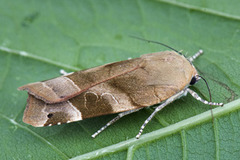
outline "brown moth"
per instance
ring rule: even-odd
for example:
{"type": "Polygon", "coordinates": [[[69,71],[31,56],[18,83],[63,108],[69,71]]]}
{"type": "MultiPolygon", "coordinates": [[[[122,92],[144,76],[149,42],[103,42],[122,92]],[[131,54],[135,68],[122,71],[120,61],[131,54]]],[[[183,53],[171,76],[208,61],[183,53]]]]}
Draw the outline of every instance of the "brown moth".
{"type": "Polygon", "coordinates": [[[146,54],[138,58],[117,62],[93,68],[72,73],[49,80],[40,82],[32,83],[19,87],[19,90],[26,90],[29,95],[26,108],[24,112],[23,121],[36,127],[49,126],[83,120],[84,119],[109,114],[118,113],[120,114],[91,136],[95,137],[101,132],[110,125],[125,115],[135,112],[145,107],[160,103],[160,104],[144,123],[141,127],[139,132],[136,138],[139,138],[146,124],[152,119],[154,115],[168,104],[181,97],[189,93],[196,99],[206,104],[213,105],[222,106],[224,103],[216,103],[203,100],[193,91],[188,87],[201,79],[192,63],[194,59],[204,52],[201,50],[188,59],[174,51],[168,51],[146,54]]]}

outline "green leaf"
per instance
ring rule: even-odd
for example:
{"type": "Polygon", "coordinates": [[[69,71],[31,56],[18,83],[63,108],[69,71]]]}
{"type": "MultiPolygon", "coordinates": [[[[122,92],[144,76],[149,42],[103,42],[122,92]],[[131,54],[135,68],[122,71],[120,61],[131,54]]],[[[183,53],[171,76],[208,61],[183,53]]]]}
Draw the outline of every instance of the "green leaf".
{"type": "MultiPolygon", "coordinates": [[[[240,155],[240,98],[240,78],[239,69],[240,65],[239,54],[240,35],[239,30],[240,23],[239,2],[211,1],[202,0],[195,2],[189,0],[169,1],[134,0],[130,1],[124,0],[115,1],[53,0],[38,1],[22,0],[12,2],[5,0],[0,0],[0,20],[1,24],[0,33],[0,99],[1,103],[0,112],[0,155],[1,159],[152,159],[238,159],[240,155]],[[194,61],[194,65],[207,80],[211,89],[213,101],[226,103],[224,107],[218,107],[213,110],[214,118],[213,124],[209,106],[197,101],[189,95],[176,101],[159,112],[147,126],[139,140],[134,139],[145,119],[150,115],[154,108],[147,108],[123,118],[92,140],[91,135],[116,115],[111,115],[93,118],[73,123],[50,127],[36,128],[23,123],[22,118],[26,104],[27,94],[16,90],[19,86],[29,83],[48,79],[59,76],[59,70],[75,71],[129,58],[133,58],[148,53],[167,50],[165,47],[137,40],[128,36],[132,35],[161,42],[183,52],[188,58],[200,49],[204,49],[204,54],[194,61]]],[[[208,92],[204,83],[201,81],[192,88],[200,94],[204,99],[208,99],[208,92]]]]}

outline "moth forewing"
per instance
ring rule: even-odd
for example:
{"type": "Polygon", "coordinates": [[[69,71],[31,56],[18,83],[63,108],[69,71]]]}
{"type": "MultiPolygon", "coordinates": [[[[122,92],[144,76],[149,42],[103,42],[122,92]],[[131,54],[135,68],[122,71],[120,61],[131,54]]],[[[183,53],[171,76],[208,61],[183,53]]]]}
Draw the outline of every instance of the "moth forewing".
{"type": "Polygon", "coordinates": [[[105,82],[116,77],[127,73],[137,69],[141,63],[142,59],[136,58],[137,59],[117,62],[97,67],[81,71],[75,72],[74,73],[48,80],[47,81],[31,83],[18,88],[20,90],[26,90],[30,94],[37,98],[42,100],[47,103],[56,103],[63,102],[78,95],[83,92],[94,86],[105,82]]]}
{"type": "Polygon", "coordinates": [[[34,126],[49,126],[57,124],[66,123],[103,115],[116,113],[120,113],[118,117],[111,121],[92,136],[94,137],[97,135],[108,126],[123,116],[139,110],[144,107],[153,105],[165,101],[145,122],[140,131],[138,137],[140,136],[144,127],[157,112],[166,105],[188,92],[187,88],[191,82],[192,78],[197,76],[197,71],[190,61],[183,56],[173,51],[163,51],[165,52],[160,52],[142,55],[140,58],[133,59],[117,62],[77,72],[49,80],[41,82],[32,83],[19,88],[21,90],[27,90],[29,94],[28,103],[24,114],[23,121],[34,126]]]}
{"type": "Polygon", "coordinates": [[[72,105],[69,101],[58,103],[52,104],[48,104],[41,100],[36,98],[33,96],[29,94],[28,101],[26,108],[24,112],[23,120],[24,122],[36,127],[49,126],[64,123],[68,123],[73,121],[82,120],[82,116],[80,112],[74,107],[72,105]]]}

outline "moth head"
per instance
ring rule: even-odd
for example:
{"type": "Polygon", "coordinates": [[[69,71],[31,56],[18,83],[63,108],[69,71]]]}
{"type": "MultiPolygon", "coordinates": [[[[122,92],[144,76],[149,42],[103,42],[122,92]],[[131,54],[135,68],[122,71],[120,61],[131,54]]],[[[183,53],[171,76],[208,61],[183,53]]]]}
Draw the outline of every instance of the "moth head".
{"type": "Polygon", "coordinates": [[[196,84],[201,78],[198,74],[197,74],[193,76],[189,84],[192,85],[196,84]]]}
{"type": "Polygon", "coordinates": [[[211,92],[208,84],[206,80],[206,79],[201,76],[197,74],[194,75],[196,76],[193,76],[189,84],[192,85],[196,84],[201,78],[205,83],[207,87],[209,93],[210,101],[212,101],[211,94],[211,92]]]}

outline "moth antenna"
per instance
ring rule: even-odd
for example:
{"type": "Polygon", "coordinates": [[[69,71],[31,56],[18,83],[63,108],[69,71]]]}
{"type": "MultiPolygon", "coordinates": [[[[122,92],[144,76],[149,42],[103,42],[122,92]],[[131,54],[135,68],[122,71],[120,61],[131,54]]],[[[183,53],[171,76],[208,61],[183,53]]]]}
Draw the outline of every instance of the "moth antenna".
{"type": "MultiPolygon", "coordinates": [[[[206,79],[199,75],[197,76],[200,77],[205,83],[207,87],[209,93],[209,97],[211,103],[212,102],[212,98],[210,88],[206,80],[206,79]]],[[[210,105],[211,109],[211,113],[212,119],[213,125],[214,123],[214,118],[212,109],[213,109],[212,105],[210,105]]]]}
{"type": "Polygon", "coordinates": [[[129,34],[130,37],[144,41],[149,42],[147,43],[152,43],[159,44],[168,48],[176,52],[181,55],[182,55],[182,53],[171,47],[163,43],[157,41],[149,40],[134,36],[130,35],[129,34]]]}
{"type": "Polygon", "coordinates": [[[207,87],[209,93],[209,97],[211,103],[212,102],[212,98],[210,89],[208,84],[206,80],[206,79],[199,75],[197,76],[200,77],[205,83],[207,87]]]}

